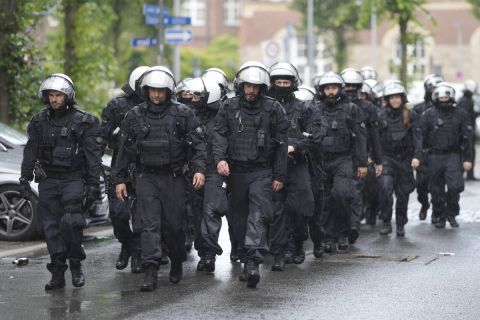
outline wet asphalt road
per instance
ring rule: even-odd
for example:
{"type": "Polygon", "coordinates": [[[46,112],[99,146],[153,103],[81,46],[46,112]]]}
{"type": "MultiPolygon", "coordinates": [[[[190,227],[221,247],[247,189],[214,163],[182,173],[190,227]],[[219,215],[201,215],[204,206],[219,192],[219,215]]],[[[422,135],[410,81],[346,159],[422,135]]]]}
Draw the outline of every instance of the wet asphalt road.
{"type": "Polygon", "coordinates": [[[144,276],[130,274],[127,269],[119,272],[113,268],[120,245],[115,241],[91,242],[86,245],[87,259],[84,265],[88,284],[82,288],[73,288],[67,271],[67,288],[47,294],[43,286],[50,278],[45,266],[49,258],[43,252],[30,257],[30,263],[24,267],[15,267],[10,256],[0,259],[0,319],[245,319],[476,319],[480,319],[480,207],[480,182],[468,184],[461,201],[462,213],[459,219],[460,229],[437,230],[429,222],[430,216],[425,222],[418,221],[418,204],[412,195],[406,238],[379,235],[380,224],[373,229],[363,226],[360,238],[349,254],[330,255],[320,259],[313,258],[311,242],[307,243],[307,258],[303,265],[287,265],[286,272],[270,272],[271,258],[261,268],[262,279],[257,289],[250,289],[237,280],[242,266],[238,263],[231,263],[228,258],[228,235],[224,229],[221,236],[226,253],[218,258],[214,274],[199,273],[195,269],[198,259],[193,249],[184,266],[184,278],[177,286],[168,282],[168,266],[162,266],[159,276],[159,288],[153,293],[137,292],[144,276]],[[445,256],[438,253],[454,254],[445,256]]]}

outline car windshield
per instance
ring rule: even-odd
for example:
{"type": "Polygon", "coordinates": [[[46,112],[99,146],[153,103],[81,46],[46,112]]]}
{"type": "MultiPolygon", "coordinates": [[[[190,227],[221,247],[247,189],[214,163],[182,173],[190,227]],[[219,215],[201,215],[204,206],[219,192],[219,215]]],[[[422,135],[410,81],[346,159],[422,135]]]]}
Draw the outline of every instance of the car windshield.
{"type": "Polygon", "coordinates": [[[4,139],[12,144],[17,145],[24,145],[27,143],[28,137],[23,133],[5,124],[0,122],[0,137],[4,139]]]}

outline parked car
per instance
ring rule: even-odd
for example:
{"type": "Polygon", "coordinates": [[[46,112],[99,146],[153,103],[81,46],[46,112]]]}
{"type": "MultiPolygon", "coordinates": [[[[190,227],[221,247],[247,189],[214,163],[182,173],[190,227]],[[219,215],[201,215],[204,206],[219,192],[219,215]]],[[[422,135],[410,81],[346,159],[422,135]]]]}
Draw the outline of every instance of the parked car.
{"type": "MultiPolygon", "coordinates": [[[[43,236],[43,229],[37,212],[38,198],[38,184],[31,182],[32,192],[32,196],[27,200],[20,197],[19,186],[20,168],[23,157],[23,148],[27,141],[27,136],[21,132],[5,124],[0,122],[0,240],[15,241],[22,241],[37,238],[43,236]]],[[[108,221],[108,199],[105,193],[105,185],[103,177],[101,179],[102,199],[95,204],[86,216],[87,226],[104,223],[108,221]]],[[[107,175],[110,171],[111,156],[105,155],[102,159],[104,171],[107,175]]]]}

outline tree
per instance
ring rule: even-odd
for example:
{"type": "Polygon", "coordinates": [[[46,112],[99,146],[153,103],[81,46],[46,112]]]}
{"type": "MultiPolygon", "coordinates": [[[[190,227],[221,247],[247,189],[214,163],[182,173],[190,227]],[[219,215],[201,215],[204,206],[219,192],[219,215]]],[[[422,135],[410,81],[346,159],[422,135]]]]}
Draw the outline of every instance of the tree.
{"type": "Polygon", "coordinates": [[[48,0],[26,1],[4,0],[0,0],[0,54],[2,58],[0,60],[0,120],[21,127],[27,119],[38,104],[38,100],[36,96],[39,83],[38,78],[42,71],[40,56],[32,39],[33,27],[52,2],[48,0]]]}
{"type": "Polygon", "coordinates": [[[472,10],[474,14],[477,18],[478,19],[480,19],[480,0],[467,0],[471,5],[472,6],[472,10]]]}
{"type": "Polygon", "coordinates": [[[371,7],[375,6],[379,17],[379,21],[383,19],[389,18],[395,22],[399,28],[401,52],[401,63],[399,71],[399,77],[401,82],[406,86],[408,81],[407,76],[407,69],[408,63],[407,48],[408,44],[412,44],[422,36],[418,33],[414,32],[409,28],[413,24],[422,25],[418,19],[421,13],[428,16],[433,22],[433,18],[423,6],[427,0],[368,0],[363,3],[360,22],[370,19],[371,7]]]}
{"type": "MultiPolygon", "coordinates": [[[[348,60],[348,44],[354,40],[354,32],[363,26],[359,24],[359,2],[350,0],[314,0],[314,23],[320,32],[329,33],[333,42],[334,54],[334,58],[337,69],[341,70],[345,67],[348,60]]],[[[293,5],[299,12],[306,13],[307,3],[308,0],[294,0],[293,5]]]]}

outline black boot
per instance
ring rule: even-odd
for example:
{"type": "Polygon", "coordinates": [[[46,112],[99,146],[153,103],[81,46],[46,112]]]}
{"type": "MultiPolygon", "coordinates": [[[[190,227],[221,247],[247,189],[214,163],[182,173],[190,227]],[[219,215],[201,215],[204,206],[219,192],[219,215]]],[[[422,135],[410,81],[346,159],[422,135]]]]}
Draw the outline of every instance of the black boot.
{"type": "Polygon", "coordinates": [[[81,262],[78,260],[71,260],[69,261],[72,280],[72,282],[73,286],[78,287],[83,287],[85,284],[85,278],[83,272],[81,268],[81,262]]]}
{"type": "Polygon", "coordinates": [[[233,237],[233,235],[230,235],[231,248],[230,259],[231,262],[235,262],[239,260],[240,258],[238,254],[238,246],[237,242],[233,237]]]}
{"type": "Polygon", "coordinates": [[[131,273],[137,274],[146,272],[145,271],[144,266],[143,267],[141,256],[141,251],[136,250],[132,252],[131,261],[131,273]]]}
{"type": "Polygon", "coordinates": [[[337,251],[340,253],[347,253],[349,249],[349,246],[348,237],[339,237],[337,247],[337,251]]]}
{"type": "Polygon", "coordinates": [[[170,282],[176,284],[181,281],[181,280],[183,276],[183,263],[181,262],[172,261],[170,270],[169,277],[170,282]]]}
{"type": "Polygon", "coordinates": [[[397,225],[396,228],[396,233],[398,237],[404,237],[405,235],[405,230],[404,225],[397,225]]]}
{"type": "Polygon", "coordinates": [[[322,257],[324,253],[324,247],[323,243],[319,242],[318,243],[314,243],[313,253],[315,258],[322,258],[322,257]]]}
{"type": "Polygon", "coordinates": [[[140,291],[145,292],[149,292],[154,291],[157,287],[157,283],[158,271],[157,267],[153,264],[149,264],[145,266],[145,270],[144,281],[140,289],[140,291]]]}
{"type": "Polygon", "coordinates": [[[458,222],[456,220],[455,216],[448,216],[447,219],[450,224],[452,228],[458,228],[459,226],[458,222]]]}
{"type": "Polygon", "coordinates": [[[327,239],[324,244],[324,252],[327,253],[334,253],[335,249],[335,245],[333,240],[331,239],[327,239]]]}
{"type": "Polygon", "coordinates": [[[392,226],[391,222],[384,222],[383,225],[382,229],[380,230],[380,234],[383,235],[387,235],[391,233],[392,233],[392,226]]]}
{"type": "Polygon", "coordinates": [[[419,214],[419,219],[421,220],[425,220],[427,216],[427,213],[428,207],[422,206],[420,211],[419,214]]]}
{"type": "Polygon", "coordinates": [[[202,255],[201,257],[200,255],[200,260],[198,262],[197,267],[197,271],[204,271],[206,270],[205,267],[206,260],[204,255],[202,255]]]}
{"type": "Polygon", "coordinates": [[[435,223],[435,227],[441,229],[445,228],[446,223],[445,219],[438,218],[435,223]]]}
{"type": "Polygon", "coordinates": [[[215,253],[207,252],[205,258],[205,271],[210,272],[214,272],[215,270],[215,261],[216,257],[215,253]]]}
{"type": "Polygon", "coordinates": [[[293,262],[293,252],[291,250],[287,249],[285,252],[285,263],[288,264],[292,264],[293,262]]]}
{"type": "Polygon", "coordinates": [[[358,238],[359,236],[359,232],[358,228],[352,228],[352,229],[349,234],[348,239],[348,240],[350,244],[354,244],[358,238]]]}
{"type": "Polygon", "coordinates": [[[160,261],[160,265],[168,265],[170,261],[169,262],[168,254],[166,253],[162,253],[161,259],[160,261]]]}
{"type": "Polygon", "coordinates": [[[248,261],[246,270],[247,276],[247,287],[252,288],[256,288],[257,285],[260,280],[260,278],[259,267],[257,263],[253,261],[248,261]]]}
{"type": "Polygon", "coordinates": [[[125,269],[127,267],[129,259],[131,255],[131,250],[129,245],[127,244],[122,244],[120,253],[117,259],[116,264],[116,269],[121,270],[125,269]]]}
{"type": "Polygon", "coordinates": [[[272,271],[284,271],[285,267],[285,258],[284,254],[279,254],[274,256],[274,262],[271,268],[272,271]]]}
{"type": "Polygon", "coordinates": [[[52,276],[51,280],[45,285],[45,290],[53,290],[60,289],[65,287],[65,279],[64,274],[68,267],[65,263],[48,263],[47,265],[47,269],[51,272],[52,276]]]}
{"type": "Polygon", "coordinates": [[[303,244],[303,241],[299,241],[295,243],[295,249],[293,255],[293,262],[296,264],[302,264],[305,260],[305,252],[303,244]]]}

